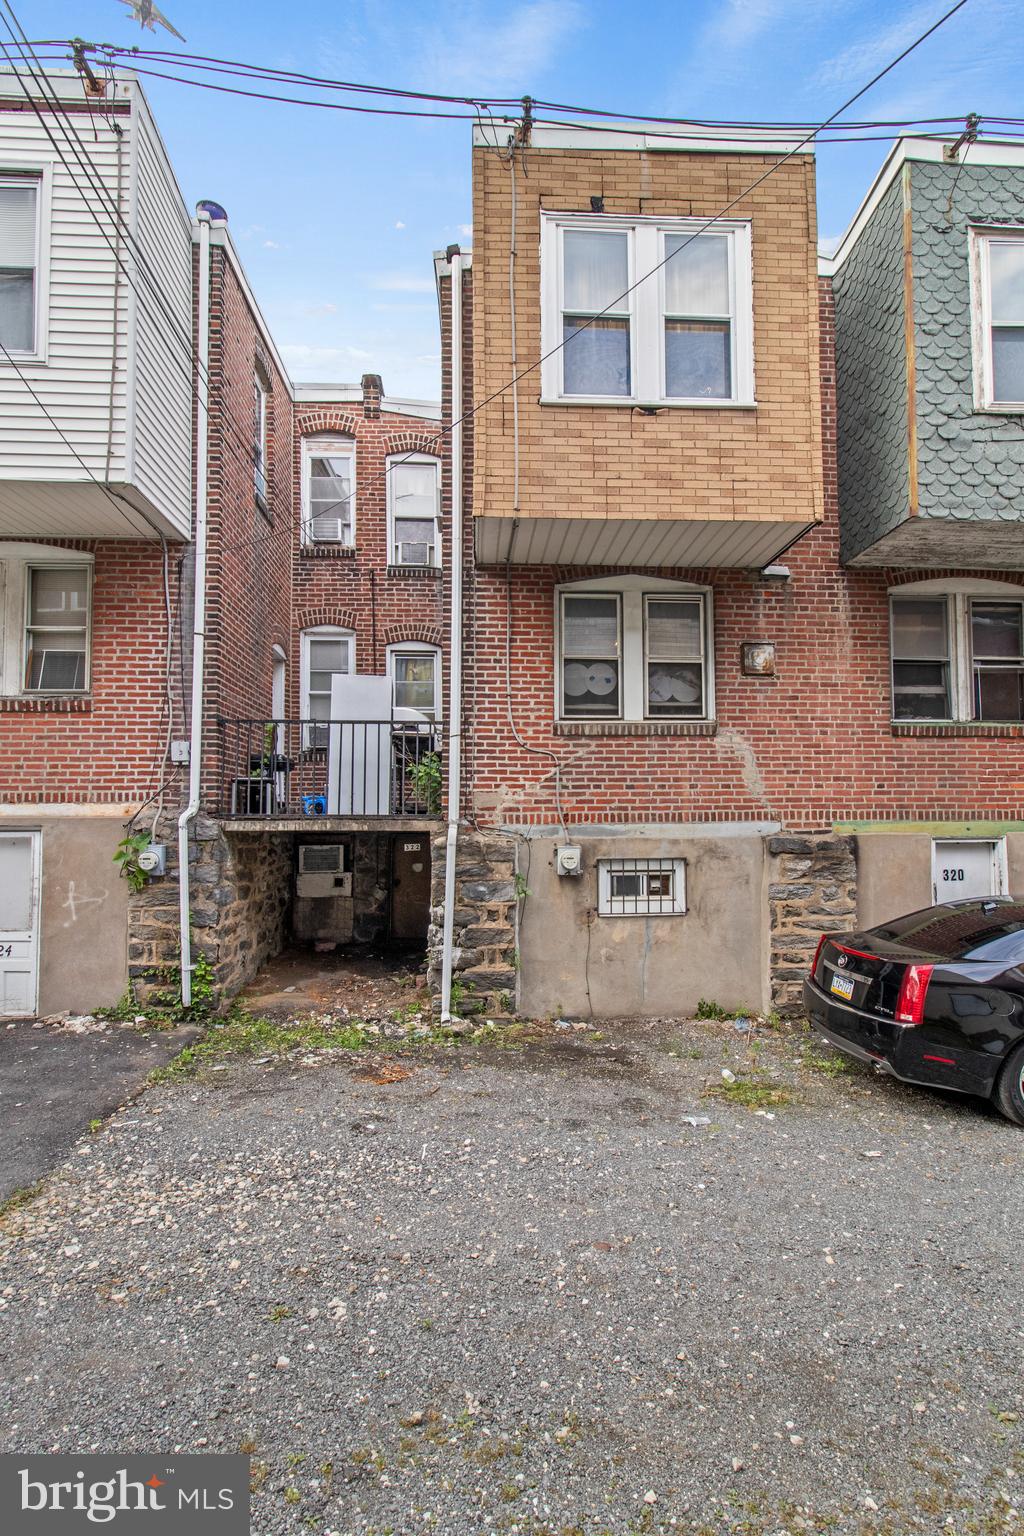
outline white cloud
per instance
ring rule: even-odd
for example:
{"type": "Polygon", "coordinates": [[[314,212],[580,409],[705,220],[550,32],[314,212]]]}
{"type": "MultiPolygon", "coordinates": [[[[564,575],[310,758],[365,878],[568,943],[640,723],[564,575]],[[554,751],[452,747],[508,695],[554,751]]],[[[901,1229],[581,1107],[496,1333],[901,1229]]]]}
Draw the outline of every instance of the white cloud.
{"type": "Polygon", "coordinates": [[[302,313],[311,317],[329,316],[338,313],[338,306],[331,302],[325,302],[320,304],[303,306],[302,313]]]}
{"type": "Polygon", "coordinates": [[[351,371],[352,365],[368,361],[373,357],[370,352],[353,346],[337,347],[316,346],[304,343],[284,343],[279,350],[293,374],[304,374],[310,377],[322,378],[343,370],[351,371]]]}
{"type": "Polygon", "coordinates": [[[395,222],[394,227],[397,230],[404,230],[406,226],[405,222],[399,220],[395,222]]]}
{"type": "Polygon", "coordinates": [[[727,4],[708,26],[705,32],[705,41],[728,51],[746,47],[766,30],[777,23],[786,7],[786,0],[727,0],[727,4]]]}
{"type": "Polygon", "coordinates": [[[264,249],[279,250],[283,248],[281,244],[271,239],[265,239],[262,243],[264,249]]]}
{"type": "MultiPolygon", "coordinates": [[[[859,39],[823,62],[816,71],[817,83],[825,87],[848,84],[863,84],[910,45],[939,18],[934,0],[923,0],[898,19],[859,39]]],[[[949,35],[943,27],[935,35],[937,41],[941,39],[948,45],[949,35]]],[[[977,17],[978,7],[973,13],[977,17]]]]}
{"type": "Polygon", "coordinates": [[[503,19],[496,19],[493,9],[466,0],[450,9],[431,27],[422,29],[414,40],[419,56],[417,75],[443,89],[458,89],[483,93],[499,87],[523,87],[564,55],[566,41],[586,22],[583,7],[577,0],[527,0],[507,11],[503,19]]]}
{"type": "Polygon", "coordinates": [[[376,291],[419,293],[434,293],[434,280],[430,277],[398,272],[372,274],[369,279],[369,286],[376,291]]]}

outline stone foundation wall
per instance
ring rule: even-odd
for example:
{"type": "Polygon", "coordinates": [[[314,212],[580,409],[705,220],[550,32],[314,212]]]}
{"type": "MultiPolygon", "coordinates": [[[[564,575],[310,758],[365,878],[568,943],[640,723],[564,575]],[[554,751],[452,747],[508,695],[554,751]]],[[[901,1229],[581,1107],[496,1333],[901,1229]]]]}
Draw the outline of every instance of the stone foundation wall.
{"type": "MultiPolygon", "coordinates": [[[[193,949],[210,961],[219,1002],[230,998],[255,975],[260,966],[287,942],[287,916],[292,884],[291,839],[282,835],[227,835],[216,821],[201,814],[194,822],[190,838],[190,881],[193,949]]],[[[168,816],[158,828],[156,840],[167,843],[167,872],[130,897],[129,909],[128,979],[140,1001],[153,990],[167,984],[159,972],[179,965],[177,819],[168,816]]]]}
{"type": "Polygon", "coordinates": [[[765,840],[768,864],[769,980],[772,1007],[787,1016],[802,1011],[802,987],[822,931],[856,928],[857,867],[855,838],[824,835],[776,835],[765,840]]]}
{"type": "MultiPolygon", "coordinates": [[[[457,848],[453,970],[453,1013],[491,1016],[516,1012],[518,985],[516,869],[516,845],[514,839],[496,833],[460,828],[457,848]]],[[[429,984],[436,1001],[440,996],[446,859],[446,838],[444,830],[432,839],[431,925],[428,933],[429,984]]]]}

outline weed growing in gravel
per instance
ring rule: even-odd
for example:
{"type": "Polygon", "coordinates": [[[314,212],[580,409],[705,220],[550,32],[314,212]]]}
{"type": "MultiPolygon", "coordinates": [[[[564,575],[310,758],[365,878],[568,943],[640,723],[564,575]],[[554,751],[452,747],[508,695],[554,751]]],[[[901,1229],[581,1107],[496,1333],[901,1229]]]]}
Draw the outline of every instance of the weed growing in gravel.
{"type": "Polygon", "coordinates": [[[371,1040],[360,1022],[352,1021],[338,1028],[327,1028],[314,1016],[296,1019],[285,1024],[254,1016],[237,1007],[225,1019],[213,1022],[204,1037],[183,1049],[176,1058],[150,1075],[150,1082],[175,1081],[190,1077],[200,1070],[230,1056],[283,1056],[298,1050],[308,1051],[332,1048],[355,1050],[363,1049],[371,1040]]]}
{"type": "Polygon", "coordinates": [[[294,1316],[293,1309],[285,1305],[275,1305],[270,1310],[268,1316],[271,1322],[278,1323],[294,1316]]]}
{"type": "Polygon", "coordinates": [[[708,1085],[703,1091],[703,1097],[716,1098],[751,1109],[782,1105],[790,1101],[791,1093],[784,1085],[762,1073],[755,1075],[739,1075],[733,1081],[726,1080],[708,1085]]]}
{"type": "Polygon", "coordinates": [[[856,1071],[854,1064],[849,1058],[835,1052],[821,1052],[809,1047],[802,1052],[802,1064],[805,1068],[822,1073],[831,1078],[856,1071]]]}
{"type": "Polygon", "coordinates": [[[10,1214],[28,1204],[42,1192],[44,1181],[40,1180],[32,1185],[15,1190],[4,1200],[0,1204],[0,1219],[10,1214]]]}
{"type": "Polygon", "coordinates": [[[695,1014],[696,1019],[703,1020],[721,1021],[730,1017],[728,1011],[715,1001],[701,998],[698,1002],[695,1014]]]}

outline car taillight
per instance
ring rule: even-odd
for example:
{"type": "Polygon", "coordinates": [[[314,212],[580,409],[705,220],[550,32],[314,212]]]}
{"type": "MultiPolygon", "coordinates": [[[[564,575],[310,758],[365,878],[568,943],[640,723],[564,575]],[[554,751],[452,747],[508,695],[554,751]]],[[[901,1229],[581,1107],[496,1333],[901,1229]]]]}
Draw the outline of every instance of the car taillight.
{"type": "Polygon", "coordinates": [[[816,975],[823,947],[826,943],[828,938],[828,934],[822,934],[819,939],[810,971],[810,977],[813,981],[816,975]]]}
{"type": "Polygon", "coordinates": [[[934,967],[929,964],[912,964],[906,967],[900,984],[895,1013],[895,1022],[914,1026],[922,1024],[927,990],[934,967]]]}

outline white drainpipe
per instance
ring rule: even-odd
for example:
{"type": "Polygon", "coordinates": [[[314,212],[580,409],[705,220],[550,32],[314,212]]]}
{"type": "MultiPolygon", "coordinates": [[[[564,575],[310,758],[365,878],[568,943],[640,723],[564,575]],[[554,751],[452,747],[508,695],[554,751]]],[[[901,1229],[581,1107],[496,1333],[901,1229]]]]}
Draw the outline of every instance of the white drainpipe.
{"type": "Polygon", "coordinates": [[[203,698],[206,609],[209,386],[208,382],[210,294],[210,213],[204,208],[196,209],[199,228],[196,460],[195,563],[190,747],[189,752],[189,800],[178,821],[181,995],[183,1008],[192,1002],[192,960],[190,927],[189,826],[200,806],[202,753],[203,698]]]}
{"type": "Polygon", "coordinates": [[[451,593],[449,682],[448,801],[443,929],[441,997],[441,1018],[444,1023],[451,1018],[451,1006],[457,843],[461,797],[462,647],[463,513],[463,433],[461,418],[463,410],[462,309],[462,256],[455,248],[450,255],[451,279],[451,406],[452,414],[451,447],[451,593]]]}

